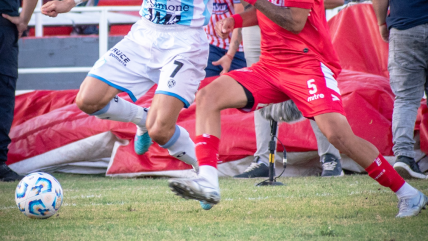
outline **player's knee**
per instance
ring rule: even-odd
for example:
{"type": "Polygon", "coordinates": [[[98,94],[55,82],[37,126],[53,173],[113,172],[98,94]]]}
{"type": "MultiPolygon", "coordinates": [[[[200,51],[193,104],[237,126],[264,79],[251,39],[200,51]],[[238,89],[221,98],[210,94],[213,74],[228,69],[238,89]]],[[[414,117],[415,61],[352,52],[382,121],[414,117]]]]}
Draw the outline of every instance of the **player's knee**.
{"type": "Polygon", "coordinates": [[[215,109],[218,102],[219,101],[215,101],[216,97],[214,96],[215,92],[213,92],[207,89],[209,87],[206,87],[199,90],[196,95],[196,104],[198,108],[209,109],[215,109]]]}
{"type": "Polygon", "coordinates": [[[103,108],[108,103],[102,104],[104,103],[97,103],[92,101],[84,95],[78,94],[76,97],[76,105],[77,105],[79,109],[88,114],[91,114],[103,108]]]}
{"type": "Polygon", "coordinates": [[[175,129],[175,125],[174,124],[174,128],[170,128],[166,123],[162,123],[161,121],[157,121],[156,123],[150,126],[147,126],[149,134],[152,140],[157,143],[161,145],[163,145],[167,143],[171,137],[175,129]]]}

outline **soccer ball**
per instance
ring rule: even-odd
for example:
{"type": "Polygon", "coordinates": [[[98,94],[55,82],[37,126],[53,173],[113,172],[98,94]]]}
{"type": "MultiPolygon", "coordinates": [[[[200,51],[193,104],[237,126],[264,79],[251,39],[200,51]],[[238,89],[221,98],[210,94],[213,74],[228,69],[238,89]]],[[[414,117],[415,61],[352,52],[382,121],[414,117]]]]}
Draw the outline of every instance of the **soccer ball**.
{"type": "Polygon", "coordinates": [[[63,191],[59,182],[52,176],[46,173],[41,172],[37,172],[26,175],[19,183],[15,192],[15,200],[19,210],[28,217],[42,219],[49,218],[57,212],[62,204],[63,198],[63,191]]]}

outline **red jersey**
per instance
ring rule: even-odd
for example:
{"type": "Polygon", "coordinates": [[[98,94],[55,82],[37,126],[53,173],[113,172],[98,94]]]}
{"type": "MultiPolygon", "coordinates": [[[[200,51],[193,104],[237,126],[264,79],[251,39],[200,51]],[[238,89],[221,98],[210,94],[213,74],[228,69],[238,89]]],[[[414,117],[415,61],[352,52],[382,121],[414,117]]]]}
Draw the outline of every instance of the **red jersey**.
{"type": "Polygon", "coordinates": [[[281,27],[269,19],[261,12],[257,10],[258,23],[261,30],[261,53],[260,62],[279,68],[289,68],[300,69],[305,72],[313,68],[318,73],[320,66],[320,62],[326,65],[334,74],[336,78],[341,70],[340,63],[332,44],[325,16],[325,12],[323,0],[270,0],[270,2],[278,6],[287,7],[294,7],[307,9],[311,9],[310,16],[308,16],[307,21],[303,29],[299,34],[295,34],[281,27]]]}

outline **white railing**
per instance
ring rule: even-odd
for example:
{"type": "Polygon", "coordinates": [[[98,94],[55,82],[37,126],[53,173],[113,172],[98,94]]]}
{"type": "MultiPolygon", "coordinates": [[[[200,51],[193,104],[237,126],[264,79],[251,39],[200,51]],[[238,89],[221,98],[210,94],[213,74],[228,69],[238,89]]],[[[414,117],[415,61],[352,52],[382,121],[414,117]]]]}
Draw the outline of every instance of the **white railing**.
{"type": "MultiPolygon", "coordinates": [[[[99,55],[100,57],[108,51],[108,17],[107,19],[108,12],[117,11],[139,11],[140,6],[100,6],[98,7],[77,7],[73,8],[70,12],[100,12],[99,23],[98,21],[99,29],[99,55]]],[[[19,68],[18,71],[19,74],[25,74],[48,73],[61,73],[84,72],[88,72],[92,67],[59,67],[57,68],[19,68]]],[[[43,36],[43,26],[41,10],[40,9],[42,1],[39,1],[37,9],[36,8],[34,12],[35,18],[35,32],[37,37],[43,36]]]]}

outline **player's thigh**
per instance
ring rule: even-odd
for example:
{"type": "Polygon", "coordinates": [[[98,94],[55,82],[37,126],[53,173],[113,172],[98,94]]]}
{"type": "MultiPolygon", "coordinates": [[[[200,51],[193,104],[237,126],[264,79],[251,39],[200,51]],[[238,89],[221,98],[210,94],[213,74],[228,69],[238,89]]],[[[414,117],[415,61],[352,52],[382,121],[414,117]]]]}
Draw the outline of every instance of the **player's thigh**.
{"type": "Polygon", "coordinates": [[[346,137],[354,134],[353,133],[352,130],[345,116],[339,113],[335,113],[334,112],[330,113],[326,113],[314,116],[316,123],[321,131],[326,137],[341,136],[346,137]]]}
{"type": "Polygon", "coordinates": [[[228,108],[242,108],[246,106],[248,101],[247,96],[242,85],[237,82],[236,80],[231,77],[226,75],[222,75],[209,84],[205,87],[200,90],[197,95],[197,108],[212,108],[220,110],[228,108]]]}
{"type": "Polygon", "coordinates": [[[76,100],[78,104],[89,105],[96,105],[100,104],[101,105],[106,104],[121,91],[94,77],[87,76],[81,85],[79,91],[77,95],[76,100]]]}

